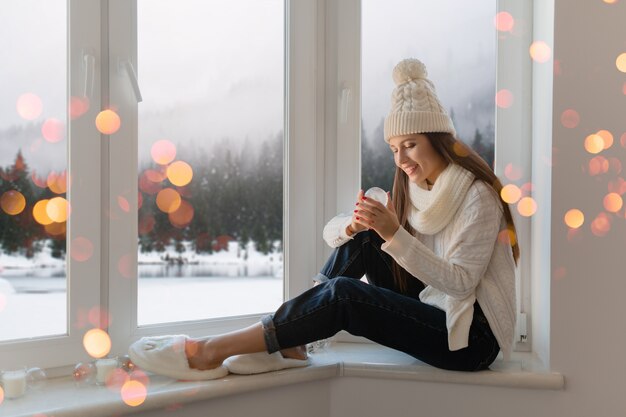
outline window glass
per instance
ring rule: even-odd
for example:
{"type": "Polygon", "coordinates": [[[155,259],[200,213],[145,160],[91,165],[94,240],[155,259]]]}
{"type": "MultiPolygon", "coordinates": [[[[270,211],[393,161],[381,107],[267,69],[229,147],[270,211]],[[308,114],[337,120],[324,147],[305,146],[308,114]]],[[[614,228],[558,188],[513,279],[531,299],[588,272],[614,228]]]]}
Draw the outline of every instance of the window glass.
{"type": "Polygon", "coordinates": [[[138,77],[143,99],[138,109],[139,184],[138,325],[262,313],[274,310],[283,300],[283,135],[284,113],[284,2],[280,0],[181,0],[138,0],[138,77]]]}
{"type": "MultiPolygon", "coordinates": [[[[3,58],[0,70],[0,341],[67,334],[66,226],[68,213],[67,190],[67,68],[67,0],[7,0],[2,2],[0,14],[0,54],[3,58]]],[[[77,106],[71,114],[78,118],[83,113],[77,106]]]]}
{"type": "Polygon", "coordinates": [[[496,39],[494,20],[496,9],[496,0],[482,0],[474,2],[459,0],[384,0],[362,0],[362,189],[377,186],[391,191],[394,172],[393,156],[383,138],[383,119],[389,111],[391,94],[394,87],[391,75],[394,66],[403,59],[411,57],[419,59],[426,65],[429,79],[436,85],[438,97],[454,121],[458,138],[474,149],[493,167],[494,154],[496,39]]]}

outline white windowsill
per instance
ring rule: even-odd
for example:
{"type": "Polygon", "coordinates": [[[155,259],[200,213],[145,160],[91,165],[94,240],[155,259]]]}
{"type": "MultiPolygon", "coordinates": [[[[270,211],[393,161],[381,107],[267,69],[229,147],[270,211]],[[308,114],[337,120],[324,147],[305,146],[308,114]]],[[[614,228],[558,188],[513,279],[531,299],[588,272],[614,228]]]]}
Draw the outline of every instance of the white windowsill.
{"type": "Polygon", "coordinates": [[[171,406],[175,404],[193,402],[304,382],[314,381],[340,377],[376,378],[495,386],[502,387],[558,390],[564,388],[564,379],[561,374],[540,370],[530,354],[515,353],[512,361],[505,363],[499,359],[491,366],[492,370],[473,373],[440,370],[424,364],[403,353],[371,343],[335,343],[325,351],[311,355],[313,364],[308,367],[248,376],[232,375],[217,380],[197,382],[182,382],[159,376],[151,376],[147,399],[141,406],[134,408],[123,403],[119,393],[111,392],[106,387],[91,386],[77,389],[69,378],[59,378],[49,381],[45,389],[39,392],[29,392],[24,397],[13,400],[6,399],[0,405],[0,415],[7,417],[24,417],[39,413],[57,417],[84,416],[96,417],[126,414],[171,406]]]}

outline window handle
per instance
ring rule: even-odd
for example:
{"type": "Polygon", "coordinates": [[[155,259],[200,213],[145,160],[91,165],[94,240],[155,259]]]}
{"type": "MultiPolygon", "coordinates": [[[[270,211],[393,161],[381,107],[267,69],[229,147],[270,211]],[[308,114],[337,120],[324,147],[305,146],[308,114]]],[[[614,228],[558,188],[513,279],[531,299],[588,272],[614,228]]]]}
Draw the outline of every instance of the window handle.
{"type": "Polygon", "coordinates": [[[83,56],[84,85],[83,88],[83,97],[91,98],[93,94],[94,81],[95,65],[95,56],[92,54],[84,51],[83,56]]]}
{"type": "Polygon", "coordinates": [[[351,99],[351,90],[348,88],[343,88],[341,91],[339,110],[339,119],[342,124],[346,124],[348,119],[348,112],[351,99]]]}
{"type": "Polygon", "coordinates": [[[135,95],[135,98],[138,104],[143,101],[137,78],[136,72],[132,63],[128,60],[119,61],[118,70],[121,72],[125,72],[130,82],[132,88],[135,95]]]}

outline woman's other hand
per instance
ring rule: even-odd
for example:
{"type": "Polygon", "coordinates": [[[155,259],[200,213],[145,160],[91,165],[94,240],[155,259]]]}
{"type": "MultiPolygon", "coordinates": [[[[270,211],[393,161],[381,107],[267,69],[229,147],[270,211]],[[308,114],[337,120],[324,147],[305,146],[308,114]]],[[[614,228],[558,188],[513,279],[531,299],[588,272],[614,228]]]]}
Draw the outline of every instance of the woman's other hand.
{"type": "Polygon", "coordinates": [[[362,191],[359,194],[359,201],[353,217],[353,222],[363,228],[375,230],[385,241],[391,240],[400,226],[395,208],[393,206],[389,192],[387,193],[388,199],[387,206],[373,199],[364,197],[362,191]]]}
{"type": "Polygon", "coordinates": [[[364,196],[364,191],[360,190],[357,196],[357,202],[355,206],[355,209],[352,216],[352,223],[348,226],[346,231],[349,237],[355,234],[368,229],[368,227],[364,226],[357,221],[358,214],[357,214],[359,206],[364,196]]]}

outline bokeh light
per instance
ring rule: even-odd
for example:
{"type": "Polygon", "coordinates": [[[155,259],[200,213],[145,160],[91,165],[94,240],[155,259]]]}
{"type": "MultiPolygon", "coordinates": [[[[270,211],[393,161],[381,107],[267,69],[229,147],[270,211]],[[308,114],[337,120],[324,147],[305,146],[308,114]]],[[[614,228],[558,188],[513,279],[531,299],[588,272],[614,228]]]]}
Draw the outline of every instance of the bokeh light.
{"type": "Polygon", "coordinates": [[[609,212],[617,213],[621,209],[623,205],[623,201],[621,196],[617,193],[609,193],[604,197],[603,202],[604,208],[609,212]]]}
{"type": "Polygon", "coordinates": [[[520,190],[522,194],[522,196],[527,196],[531,194],[534,190],[534,184],[530,182],[526,182],[528,183],[524,183],[520,188],[520,190]]]}
{"type": "Polygon", "coordinates": [[[529,217],[536,213],[537,208],[537,204],[535,200],[531,197],[525,197],[520,199],[517,205],[517,209],[520,215],[525,217],[529,217]]]}
{"type": "Polygon", "coordinates": [[[593,234],[599,237],[605,236],[610,230],[611,226],[610,219],[606,213],[602,212],[593,220],[590,227],[593,234]]]}
{"type": "Polygon", "coordinates": [[[152,170],[145,170],[140,176],[138,182],[138,186],[141,191],[149,195],[153,195],[159,192],[162,188],[161,183],[157,183],[150,180],[150,176],[154,175],[148,172],[152,170]]]}
{"type": "Polygon", "coordinates": [[[542,63],[549,61],[551,54],[551,48],[543,41],[534,41],[531,45],[529,49],[530,56],[535,62],[542,63]]]}
{"type": "Polygon", "coordinates": [[[516,185],[512,184],[508,184],[503,187],[500,193],[502,199],[506,202],[510,204],[516,203],[521,197],[521,190],[516,185]]]}
{"type": "Polygon", "coordinates": [[[522,171],[520,167],[518,167],[511,163],[510,163],[506,165],[504,172],[506,178],[512,181],[516,181],[522,178],[522,171]]]}
{"type": "Polygon", "coordinates": [[[497,92],[495,99],[496,105],[501,108],[510,108],[513,102],[513,96],[512,92],[506,89],[502,89],[497,92]]]}
{"type": "Polygon", "coordinates": [[[617,0],[602,0],[606,3],[609,4],[613,4],[617,3],[617,0]]]}
{"type": "Polygon", "coordinates": [[[567,274],[567,271],[565,267],[561,266],[556,268],[555,269],[553,272],[553,277],[557,280],[563,279],[567,274]]]}
{"type": "Polygon", "coordinates": [[[460,157],[467,157],[470,153],[468,147],[462,142],[458,140],[453,144],[453,149],[454,153],[460,157]]]}
{"type": "Polygon", "coordinates": [[[609,157],[609,167],[612,172],[617,175],[621,174],[622,169],[622,165],[621,160],[615,157],[611,157],[610,159],[609,157]]]}
{"type": "Polygon", "coordinates": [[[158,164],[162,165],[166,165],[173,161],[176,156],[176,147],[171,141],[165,140],[159,140],[154,143],[151,148],[151,155],[154,161],[158,164]]]}
{"type": "Polygon", "coordinates": [[[95,306],[90,309],[88,313],[88,320],[91,325],[95,327],[102,328],[107,328],[111,323],[111,316],[109,312],[104,308],[99,306],[95,306]]]}
{"type": "Polygon", "coordinates": [[[609,161],[604,157],[599,155],[593,158],[589,162],[589,175],[594,176],[599,175],[607,173],[610,167],[609,161]]]}
{"type": "Polygon", "coordinates": [[[573,128],[577,127],[580,121],[580,117],[577,111],[576,111],[572,109],[566,109],[561,115],[561,122],[564,127],[569,128],[573,128]]]}
{"type": "Polygon", "coordinates": [[[49,218],[58,223],[65,222],[69,216],[70,212],[70,206],[68,202],[65,198],[61,197],[55,197],[50,199],[46,207],[46,212],[49,218]]]}
{"type": "Polygon", "coordinates": [[[619,194],[622,195],[626,193],[626,182],[623,178],[619,177],[618,177],[613,181],[609,181],[608,186],[608,192],[614,192],[619,194]]]}
{"type": "Polygon", "coordinates": [[[150,233],[153,229],[155,225],[156,221],[153,215],[151,214],[145,214],[140,217],[138,223],[138,232],[140,235],[144,235],[150,233]]]}
{"type": "Polygon", "coordinates": [[[118,114],[112,110],[108,109],[100,112],[96,118],[95,123],[98,130],[103,134],[107,135],[111,135],[118,131],[121,125],[121,121],[118,114]]]}
{"type": "Polygon", "coordinates": [[[188,202],[182,199],[180,207],[174,212],[168,214],[169,221],[174,227],[179,228],[183,228],[190,224],[193,219],[194,215],[194,207],[188,202]]]}
{"type": "Polygon", "coordinates": [[[595,133],[603,139],[603,149],[605,150],[609,148],[613,145],[614,141],[614,139],[612,133],[606,130],[601,130],[595,133]]]}
{"type": "Polygon", "coordinates": [[[510,13],[506,12],[500,12],[496,14],[494,20],[494,24],[497,30],[501,32],[511,32],[514,26],[515,22],[514,18],[510,13]]]}
{"type": "Polygon", "coordinates": [[[104,330],[97,328],[90,330],[86,332],[83,338],[83,345],[87,353],[91,356],[95,358],[102,358],[107,355],[110,351],[111,347],[111,340],[108,334],[104,330]]]}
{"type": "Polygon", "coordinates": [[[88,97],[71,96],[68,105],[69,115],[71,119],[75,119],[85,114],[89,109],[90,103],[88,97]]]}
{"type": "Polygon", "coordinates": [[[34,205],[33,210],[33,217],[37,223],[45,226],[50,224],[54,221],[47,215],[47,205],[49,201],[48,199],[44,199],[39,201],[34,205]]]}
{"type": "Polygon", "coordinates": [[[144,171],[147,179],[150,181],[154,183],[160,183],[164,181],[167,177],[166,173],[164,172],[159,171],[151,169],[148,169],[144,171]]]}
{"type": "Polygon", "coordinates": [[[0,406],[3,403],[4,399],[4,391],[1,385],[0,388],[0,406]]]}
{"type": "Polygon", "coordinates": [[[510,245],[514,245],[517,243],[516,236],[515,232],[508,228],[507,229],[501,230],[498,235],[498,242],[502,244],[510,245]]]}
{"type": "Polygon", "coordinates": [[[175,190],[171,188],[166,188],[158,192],[156,199],[156,203],[158,208],[162,211],[166,213],[172,213],[176,211],[180,206],[182,200],[179,193],[175,190]]]}
{"type": "Polygon", "coordinates": [[[573,229],[576,229],[582,226],[584,222],[584,216],[583,212],[577,209],[572,209],[567,211],[564,217],[564,221],[567,226],[573,229]]]}
{"type": "Polygon", "coordinates": [[[619,55],[616,60],[616,65],[619,71],[626,73],[626,53],[623,53],[619,55]]]}
{"type": "Polygon", "coordinates": [[[84,237],[76,237],[71,241],[70,248],[70,254],[71,258],[78,262],[85,262],[93,256],[94,250],[94,246],[92,242],[88,239],[84,237]]]}
{"type": "Polygon", "coordinates": [[[31,174],[31,180],[37,187],[42,188],[42,189],[47,188],[47,178],[40,177],[36,172],[34,169],[31,174]]]}
{"type": "Polygon", "coordinates": [[[592,134],[587,136],[584,142],[584,146],[586,151],[592,154],[596,154],[604,150],[604,142],[603,137],[597,134],[592,134]]]}
{"type": "Polygon", "coordinates": [[[129,213],[130,211],[130,204],[126,198],[122,196],[118,196],[117,199],[118,205],[123,212],[129,213]]]}
{"type": "Polygon", "coordinates": [[[54,172],[56,171],[51,171],[48,175],[46,181],[47,186],[53,193],[58,194],[63,194],[67,192],[67,175],[66,170],[60,173],[54,172]]]}
{"type": "Polygon", "coordinates": [[[46,233],[52,236],[60,236],[66,233],[67,224],[66,222],[58,223],[54,222],[52,223],[44,226],[46,233]]]}
{"type": "Polygon", "coordinates": [[[622,147],[626,149],[626,133],[623,133],[620,138],[620,143],[622,147]]]}
{"type": "Polygon", "coordinates": [[[176,161],[168,166],[167,171],[167,177],[171,183],[177,186],[184,186],[190,183],[192,179],[193,175],[193,171],[190,165],[183,161],[176,161]]]}
{"type": "Polygon", "coordinates": [[[140,406],[145,400],[147,396],[147,389],[141,382],[133,380],[129,380],[122,386],[121,391],[121,396],[124,403],[132,407],[140,406]]]}
{"type": "Polygon", "coordinates": [[[23,119],[28,120],[35,120],[41,115],[43,107],[42,101],[40,97],[35,94],[31,93],[26,93],[19,96],[17,100],[16,107],[18,113],[23,119]]]}
{"type": "Polygon", "coordinates": [[[105,379],[105,384],[108,390],[112,392],[119,393],[121,390],[124,384],[131,380],[128,374],[124,369],[116,368],[108,373],[105,379]]]}
{"type": "Polygon", "coordinates": [[[53,118],[49,118],[42,124],[41,131],[43,138],[47,141],[51,143],[58,143],[64,138],[65,126],[63,122],[57,119],[53,118]]]}
{"type": "Polygon", "coordinates": [[[10,215],[17,215],[21,213],[26,207],[26,200],[23,194],[16,190],[11,190],[4,192],[0,198],[0,206],[4,212],[10,215]]]}

